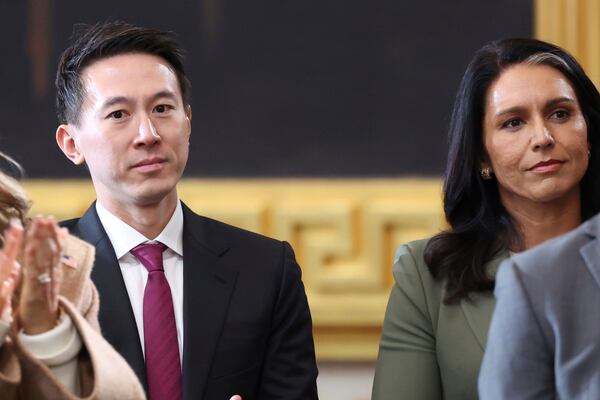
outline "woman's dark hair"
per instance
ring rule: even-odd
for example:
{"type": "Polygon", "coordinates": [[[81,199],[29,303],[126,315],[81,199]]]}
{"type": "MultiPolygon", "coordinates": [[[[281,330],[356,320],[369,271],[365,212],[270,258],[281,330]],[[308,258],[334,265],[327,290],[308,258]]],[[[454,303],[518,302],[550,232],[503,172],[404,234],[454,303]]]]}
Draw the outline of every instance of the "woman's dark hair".
{"type": "Polygon", "coordinates": [[[480,165],[483,158],[483,124],[486,96],[490,85],[508,68],[516,64],[547,65],[560,71],[569,81],[575,92],[587,125],[591,153],[587,170],[580,183],[582,220],[587,219],[600,211],[600,156],[600,96],[597,89],[574,58],[564,50],[554,45],[533,39],[507,39],[490,43],[477,51],[467,68],[457,93],[449,129],[449,150],[444,182],[444,212],[451,229],[442,232],[430,239],[425,249],[424,258],[433,276],[446,281],[446,303],[454,303],[469,297],[469,293],[492,290],[494,286],[494,280],[485,269],[485,264],[501,251],[522,246],[519,230],[501,203],[496,180],[484,180],[480,174],[480,165]]]}

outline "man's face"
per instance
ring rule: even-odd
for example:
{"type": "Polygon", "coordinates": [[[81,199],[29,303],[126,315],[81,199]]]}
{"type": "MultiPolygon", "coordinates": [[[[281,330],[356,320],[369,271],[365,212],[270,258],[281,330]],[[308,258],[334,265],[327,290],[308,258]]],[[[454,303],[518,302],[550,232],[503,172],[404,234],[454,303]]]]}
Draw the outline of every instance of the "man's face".
{"type": "Polygon", "coordinates": [[[112,204],[145,206],[158,203],[169,196],[176,197],[176,185],[183,172],[188,156],[189,138],[191,131],[191,109],[183,103],[176,74],[168,62],[157,56],[139,53],[132,53],[105,58],[93,63],[84,69],[82,79],[86,91],[79,126],[63,125],[57,132],[57,139],[61,148],[72,161],[78,164],[85,162],[88,167],[99,199],[106,205],[112,204]],[[67,134],[59,135],[62,127],[67,134]]]}

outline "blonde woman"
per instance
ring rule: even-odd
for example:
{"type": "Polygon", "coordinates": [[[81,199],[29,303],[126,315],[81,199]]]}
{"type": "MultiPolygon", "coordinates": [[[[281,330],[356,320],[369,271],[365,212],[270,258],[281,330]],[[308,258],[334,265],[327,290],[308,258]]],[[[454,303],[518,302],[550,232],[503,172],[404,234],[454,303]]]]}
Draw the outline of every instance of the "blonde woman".
{"type": "Polygon", "coordinates": [[[15,180],[0,172],[0,232],[5,232],[1,239],[4,247],[0,251],[0,391],[3,399],[145,399],[144,392],[135,375],[124,360],[101,336],[98,329],[97,315],[99,300],[90,276],[94,258],[94,247],[70,235],[51,218],[36,217],[31,220],[25,218],[30,204],[23,190],[15,180]]]}

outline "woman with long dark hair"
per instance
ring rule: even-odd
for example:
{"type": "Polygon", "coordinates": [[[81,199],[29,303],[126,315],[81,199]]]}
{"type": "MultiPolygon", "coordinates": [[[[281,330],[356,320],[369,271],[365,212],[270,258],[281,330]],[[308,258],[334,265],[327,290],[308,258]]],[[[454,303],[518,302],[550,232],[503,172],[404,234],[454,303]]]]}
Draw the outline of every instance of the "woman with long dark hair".
{"type": "Polygon", "coordinates": [[[394,269],[395,280],[385,317],[373,390],[373,399],[476,399],[478,372],[486,343],[489,324],[495,303],[492,291],[498,265],[512,253],[523,251],[551,238],[571,230],[600,210],[599,156],[596,149],[600,149],[600,94],[575,59],[565,51],[553,45],[533,39],[508,39],[491,43],[478,50],[466,70],[458,91],[449,130],[449,150],[444,182],[444,212],[451,228],[429,239],[408,243],[399,248],[394,269]]]}

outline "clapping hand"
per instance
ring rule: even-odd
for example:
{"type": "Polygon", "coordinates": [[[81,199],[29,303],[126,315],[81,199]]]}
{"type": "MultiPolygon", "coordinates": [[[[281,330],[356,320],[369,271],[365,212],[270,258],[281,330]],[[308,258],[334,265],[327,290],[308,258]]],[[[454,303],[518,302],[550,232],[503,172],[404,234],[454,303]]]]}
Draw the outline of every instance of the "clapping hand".
{"type": "Polygon", "coordinates": [[[17,285],[20,273],[20,266],[16,259],[21,247],[23,236],[23,228],[19,220],[11,220],[10,224],[4,234],[4,246],[0,252],[0,320],[8,323],[12,323],[12,297],[14,290],[17,285]]]}
{"type": "Polygon", "coordinates": [[[23,287],[19,303],[19,322],[25,333],[31,335],[43,333],[56,326],[59,318],[58,301],[58,296],[62,279],[62,272],[61,253],[67,234],[66,229],[60,229],[53,218],[38,217],[33,219],[26,233],[25,238],[24,256],[22,270],[23,287]]]}

